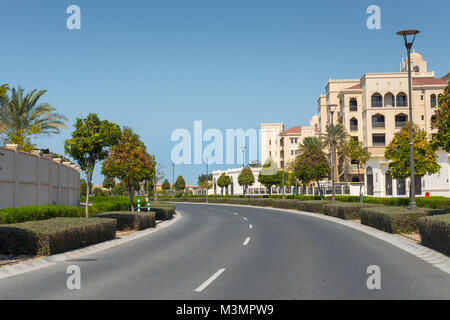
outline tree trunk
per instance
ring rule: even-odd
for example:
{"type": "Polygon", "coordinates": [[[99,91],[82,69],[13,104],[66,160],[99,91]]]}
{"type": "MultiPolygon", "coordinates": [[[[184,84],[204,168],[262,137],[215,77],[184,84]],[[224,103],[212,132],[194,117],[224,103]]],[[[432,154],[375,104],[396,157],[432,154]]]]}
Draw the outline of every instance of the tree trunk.
{"type": "Polygon", "coordinates": [[[88,218],[89,216],[89,208],[88,210],[89,204],[89,194],[90,190],[89,185],[90,185],[89,180],[89,175],[86,171],[87,184],[86,191],[86,195],[85,212],[85,217],[88,218]]]}
{"type": "Polygon", "coordinates": [[[157,181],[155,181],[154,186],[154,200],[155,202],[159,201],[157,199],[157,181]]]}
{"type": "Polygon", "coordinates": [[[130,199],[130,203],[131,211],[134,212],[134,187],[132,186],[131,185],[128,189],[128,191],[130,199]]]}
{"type": "Polygon", "coordinates": [[[321,200],[325,199],[323,198],[322,189],[321,191],[319,180],[316,180],[317,186],[318,186],[318,190],[321,200]]]}
{"type": "MultiPolygon", "coordinates": [[[[360,200],[361,204],[363,202],[362,195],[362,183],[360,180],[360,200]]],[[[360,171],[360,165],[358,161],[358,176],[359,180],[361,178],[360,171]]]]}

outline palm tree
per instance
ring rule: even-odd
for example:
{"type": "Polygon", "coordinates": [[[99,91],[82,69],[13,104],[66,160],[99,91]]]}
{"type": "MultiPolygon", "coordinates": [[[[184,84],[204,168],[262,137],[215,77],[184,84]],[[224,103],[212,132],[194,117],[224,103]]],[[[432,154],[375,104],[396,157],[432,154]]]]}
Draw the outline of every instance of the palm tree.
{"type": "Polygon", "coordinates": [[[334,124],[330,124],[326,126],[326,132],[323,136],[323,143],[330,146],[330,149],[332,157],[332,201],[335,202],[335,190],[334,186],[335,182],[335,177],[336,155],[337,149],[340,149],[345,146],[348,138],[348,134],[345,128],[342,124],[339,123],[335,125],[334,124]]]}
{"type": "Polygon", "coordinates": [[[60,114],[54,112],[56,109],[47,103],[38,104],[39,99],[47,90],[34,90],[25,95],[23,90],[20,86],[17,90],[14,88],[10,89],[10,95],[4,95],[0,97],[0,128],[6,133],[11,143],[22,144],[28,144],[28,147],[33,147],[29,141],[29,136],[33,134],[45,134],[60,133],[60,129],[65,129],[67,128],[64,122],[68,119],[60,114]]]}

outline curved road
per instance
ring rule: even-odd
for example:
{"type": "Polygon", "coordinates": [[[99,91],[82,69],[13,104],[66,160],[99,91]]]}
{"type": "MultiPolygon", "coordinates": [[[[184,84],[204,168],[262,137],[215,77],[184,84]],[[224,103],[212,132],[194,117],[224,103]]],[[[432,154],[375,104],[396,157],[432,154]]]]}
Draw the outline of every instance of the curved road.
{"type": "Polygon", "coordinates": [[[289,212],[251,207],[193,204],[177,204],[177,209],[182,215],[180,220],[166,228],[146,236],[74,261],[65,261],[49,267],[0,280],[0,299],[450,299],[450,276],[432,265],[388,243],[361,232],[333,222],[289,212]],[[78,265],[81,270],[81,290],[68,290],[66,286],[68,265],[78,265]],[[366,272],[369,265],[378,265],[381,271],[381,290],[368,290],[366,283],[369,276],[366,272]]]}

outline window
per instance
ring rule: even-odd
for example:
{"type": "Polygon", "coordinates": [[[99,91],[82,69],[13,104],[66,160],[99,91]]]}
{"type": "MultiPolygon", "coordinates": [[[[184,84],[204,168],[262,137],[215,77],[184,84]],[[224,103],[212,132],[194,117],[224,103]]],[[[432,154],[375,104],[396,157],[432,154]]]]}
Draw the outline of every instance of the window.
{"type": "Polygon", "coordinates": [[[386,141],[385,139],[385,135],[383,134],[374,134],[372,137],[372,142],[373,146],[385,146],[386,141]]]}
{"type": "Polygon", "coordinates": [[[436,95],[434,94],[432,94],[430,100],[431,107],[435,107],[437,106],[437,102],[436,95]]]}
{"type": "Polygon", "coordinates": [[[387,107],[391,107],[395,106],[395,99],[393,94],[391,93],[387,93],[384,98],[384,106],[387,107]]]}
{"type": "Polygon", "coordinates": [[[376,93],[372,95],[371,99],[372,107],[381,107],[383,106],[382,97],[379,93],[376,93]]]}
{"type": "Polygon", "coordinates": [[[350,106],[349,104],[350,110],[351,111],[357,111],[357,102],[356,98],[351,98],[350,101],[350,106]]]}
{"type": "Polygon", "coordinates": [[[359,140],[357,136],[352,136],[351,138],[356,141],[360,141],[359,140]]]}
{"type": "Polygon", "coordinates": [[[406,107],[407,105],[407,97],[405,93],[402,92],[397,95],[397,104],[396,102],[397,107],[406,107]]]}
{"type": "Polygon", "coordinates": [[[423,101],[424,100],[424,96],[422,94],[421,96],[421,100],[423,101]]]}
{"type": "Polygon", "coordinates": [[[271,140],[269,138],[269,145],[271,145],[271,140]]]}
{"type": "Polygon", "coordinates": [[[380,114],[375,114],[377,115],[372,116],[372,127],[375,128],[384,128],[385,126],[385,118],[384,116],[380,114]]]}
{"type": "Polygon", "coordinates": [[[432,123],[436,122],[437,117],[438,116],[434,115],[432,116],[431,117],[431,121],[432,123]]]}
{"type": "Polygon", "coordinates": [[[397,195],[406,195],[406,180],[403,178],[399,179],[397,179],[397,195]]]}
{"type": "Polygon", "coordinates": [[[403,114],[397,114],[395,117],[395,124],[396,128],[401,128],[405,126],[408,119],[407,115],[403,114]]]}
{"type": "Polygon", "coordinates": [[[353,131],[357,131],[358,129],[358,120],[356,118],[352,118],[351,120],[350,118],[350,130],[353,131]]]}
{"type": "Polygon", "coordinates": [[[298,138],[290,138],[291,144],[297,144],[298,142],[298,138]]]}

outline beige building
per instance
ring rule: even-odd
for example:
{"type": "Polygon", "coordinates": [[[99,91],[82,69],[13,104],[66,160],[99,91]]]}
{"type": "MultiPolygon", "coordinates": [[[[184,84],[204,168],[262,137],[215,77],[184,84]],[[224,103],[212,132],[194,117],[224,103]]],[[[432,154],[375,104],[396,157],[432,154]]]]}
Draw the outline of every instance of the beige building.
{"type": "MultiPolygon", "coordinates": [[[[394,136],[408,121],[409,115],[407,62],[403,60],[400,72],[380,73],[366,73],[359,79],[353,79],[329,80],[326,86],[326,95],[320,95],[318,100],[319,130],[320,134],[326,133],[326,125],[331,122],[331,114],[333,114],[333,123],[339,122],[344,125],[352,138],[362,141],[363,145],[372,155],[371,161],[384,162],[383,176],[385,175],[388,165],[384,159],[384,150],[394,136]]],[[[439,95],[443,92],[448,83],[443,78],[436,78],[435,73],[427,71],[427,63],[419,53],[413,52],[411,61],[413,73],[412,82],[413,122],[417,125],[431,134],[430,121],[435,111],[439,95]]],[[[338,168],[339,181],[360,181],[363,177],[357,177],[357,166],[346,162],[340,157],[338,168]]],[[[388,182],[384,190],[378,190],[379,195],[392,195],[392,178],[387,177],[388,182]]],[[[374,194],[374,183],[382,180],[376,177],[374,182],[367,186],[367,194],[374,194]]],[[[398,195],[406,194],[405,181],[400,181],[401,189],[398,195]]],[[[421,184],[418,180],[418,188],[418,192],[421,184]]]]}
{"type": "Polygon", "coordinates": [[[312,118],[309,126],[296,126],[285,130],[284,123],[261,123],[261,137],[260,141],[261,149],[261,161],[263,165],[271,156],[279,168],[282,168],[292,162],[293,162],[298,152],[299,146],[305,137],[319,136],[319,117],[315,115],[312,118]]]}

